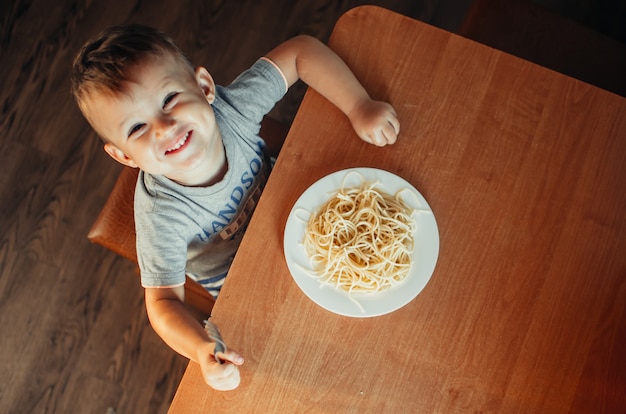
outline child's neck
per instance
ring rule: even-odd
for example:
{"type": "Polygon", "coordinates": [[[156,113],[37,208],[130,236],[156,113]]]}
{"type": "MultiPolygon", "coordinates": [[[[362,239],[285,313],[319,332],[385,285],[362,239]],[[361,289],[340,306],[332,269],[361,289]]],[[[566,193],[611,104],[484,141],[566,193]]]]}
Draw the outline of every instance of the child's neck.
{"type": "Polygon", "coordinates": [[[224,157],[224,159],[223,163],[221,167],[213,177],[205,184],[202,186],[210,186],[222,181],[228,170],[228,161],[226,157],[224,157]]]}
{"type": "Polygon", "coordinates": [[[223,179],[226,174],[228,170],[228,162],[225,156],[222,163],[218,170],[207,179],[206,180],[192,183],[186,182],[182,182],[174,180],[180,184],[187,187],[206,187],[211,186],[218,183],[223,179]]]}

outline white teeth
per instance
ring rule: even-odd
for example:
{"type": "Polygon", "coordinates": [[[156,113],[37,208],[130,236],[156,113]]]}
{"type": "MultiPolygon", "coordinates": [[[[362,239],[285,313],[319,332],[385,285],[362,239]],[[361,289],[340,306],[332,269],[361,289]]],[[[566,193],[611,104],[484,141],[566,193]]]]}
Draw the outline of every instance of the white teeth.
{"type": "Polygon", "coordinates": [[[166,152],[171,152],[176,150],[183,146],[186,142],[189,136],[189,132],[188,132],[181,141],[180,141],[173,147],[167,150],[166,152]]]}

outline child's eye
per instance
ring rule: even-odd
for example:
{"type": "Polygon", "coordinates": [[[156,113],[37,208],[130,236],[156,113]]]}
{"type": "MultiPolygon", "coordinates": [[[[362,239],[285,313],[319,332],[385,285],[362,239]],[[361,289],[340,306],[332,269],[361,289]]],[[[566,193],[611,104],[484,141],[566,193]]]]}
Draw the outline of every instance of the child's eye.
{"type": "Polygon", "coordinates": [[[129,138],[140,130],[145,124],[140,123],[132,126],[128,132],[128,136],[129,138]]]}
{"type": "Polygon", "coordinates": [[[167,109],[172,103],[172,102],[174,99],[178,94],[178,92],[172,92],[166,96],[163,102],[163,109],[167,109]]]}

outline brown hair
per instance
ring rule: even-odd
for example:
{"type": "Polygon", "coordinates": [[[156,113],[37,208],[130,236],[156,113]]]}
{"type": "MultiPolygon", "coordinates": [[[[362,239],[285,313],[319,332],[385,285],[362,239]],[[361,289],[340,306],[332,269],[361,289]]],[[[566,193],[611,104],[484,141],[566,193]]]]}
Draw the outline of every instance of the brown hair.
{"type": "Polygon", "coordinates": [[[187,58],[170,37],[153,28],[136,24],[114,26],[102,32],[94,39],[86,43],[77,55],[73,63],[71,80],[72,86],[72,93],[81,108],[81,103],[88,94],[95,91],[115,94],[124,92],[125,86],[136,66],[150,58],[157,56],[172,56],[188,68],[193,75],[193,67],[187,58]]]}

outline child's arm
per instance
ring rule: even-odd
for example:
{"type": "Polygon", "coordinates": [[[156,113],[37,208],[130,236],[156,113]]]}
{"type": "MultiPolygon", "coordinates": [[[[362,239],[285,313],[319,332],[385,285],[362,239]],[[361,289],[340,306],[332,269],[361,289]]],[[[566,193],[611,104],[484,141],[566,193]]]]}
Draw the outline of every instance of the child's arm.
{"type": "Polygon", "coordinates": [[[336,54],[325,45],[313,37],[307,36],[298,36],[280,45],[265,55],[280,68],[285,76],[290,87],[299,78],[326,98],[348,116],[356,132],[363,141],[380,146],[396,142],[400,127],[396,113],[392,106],[384,102],[372,100],[347,66],[336,54]]]}
{"type": "Polygon", "coordinates": [[[229,349],[224,354],[220,353],[220,358],[226,361],[221,365],[216,361],[214,353],[215,344],[211,341],[201,325],[188,311],[183,303],[184,299],[184,286],[176,288],[145,288],[146,307],[149,319],[155,331],[172,349],[184,356],[200,364],[205,382],[213,388],[219,390],[230,390],[238,387],[240,380],[240,374],[237,366],[243,364],[243,358],[236,352],[229,349]]]}

